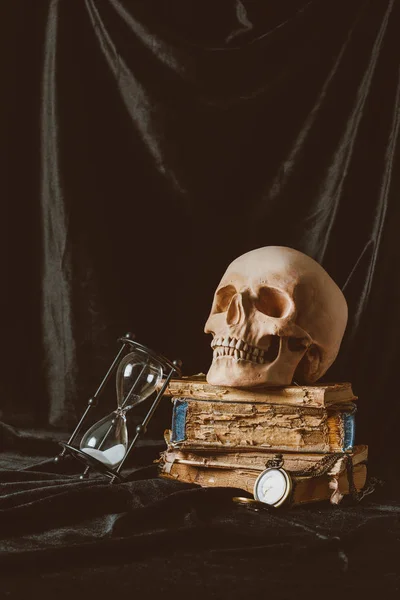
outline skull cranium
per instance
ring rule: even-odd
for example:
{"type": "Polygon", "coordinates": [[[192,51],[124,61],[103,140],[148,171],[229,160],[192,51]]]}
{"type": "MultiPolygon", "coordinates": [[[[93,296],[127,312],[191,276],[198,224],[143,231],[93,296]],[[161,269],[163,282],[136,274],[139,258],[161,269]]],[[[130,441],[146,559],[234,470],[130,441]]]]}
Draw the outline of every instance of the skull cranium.
{"type": "Polygon", "coordinates": [[[340,289],[322,267],[311,258],[296,250],[284,247],[269,246],[248,252],[232,262],[229,266],[216,290],[210,315],[205,326],[205,332],[213,335],[212,345],[214,353],[213,361],[207,375],[208,382],[215,385],[246,387],[261,385],[290,385],[294,378],[301,383],[312,383],[319,379],[334,361],[337,356],[347,322],[347,303],[340,289]]]}

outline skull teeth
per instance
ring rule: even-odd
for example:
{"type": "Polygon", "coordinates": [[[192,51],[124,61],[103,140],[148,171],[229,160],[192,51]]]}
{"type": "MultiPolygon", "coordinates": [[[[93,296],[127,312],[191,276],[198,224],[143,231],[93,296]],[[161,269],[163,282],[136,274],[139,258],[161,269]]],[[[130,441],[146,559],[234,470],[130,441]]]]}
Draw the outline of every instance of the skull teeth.
{"type": "Polygon", "coordinates": [[[211,347],[213,348],[213,355],[214,359],[221,357],[228,356],[232,357],[237,361],[240,359],[245,360],[259,364],[264,364],[264,350],[256,347],[243,340],[227,337],[214,337],[211,343],[211,347]]]}

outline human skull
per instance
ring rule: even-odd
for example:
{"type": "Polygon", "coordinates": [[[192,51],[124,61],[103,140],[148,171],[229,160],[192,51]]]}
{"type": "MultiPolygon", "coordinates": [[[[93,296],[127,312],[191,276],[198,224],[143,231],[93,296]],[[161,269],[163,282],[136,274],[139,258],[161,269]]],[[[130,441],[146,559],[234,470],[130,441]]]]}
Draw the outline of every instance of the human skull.
{"type": "Polygon", "coordinates": [[[337,356],[347,321],[347,303],[340,289],[322,267],[311,258],[300,252],[286,247],[269,246],[251,251],[239,257],[230,264],[216,290],[210,315],[205,326],[205,333],[212,333],[213,361],[207,375],[207,381],[212,384],[239,387],[250,387],[262,385],[290,385],[294,379],[301,383],[314,383],[325,373],[337,356]]]}

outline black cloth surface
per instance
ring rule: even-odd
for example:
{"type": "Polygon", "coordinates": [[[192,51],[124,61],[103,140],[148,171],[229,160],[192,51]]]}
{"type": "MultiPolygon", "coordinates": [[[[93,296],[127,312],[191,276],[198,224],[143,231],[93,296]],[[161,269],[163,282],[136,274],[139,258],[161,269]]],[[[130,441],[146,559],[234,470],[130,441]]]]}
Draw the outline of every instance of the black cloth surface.
{"type": "Polygon", "coordinates": [[[152,464],[163,444],[149,441],[139,446],[127,471],[126,482],[112,485],[97,475],[81,482],[77,474],[83,470],[78,462],[66,460],[62,468],[43,455],[57,453],[56,436],[42,432],[20,432],[1,424],[0,497],[0,549],[1,595],[19,598],[30,592],[36,597],[76,598],[144,594],[151,598],[161,596],[168,598],[244,598],[257,594],[289,599],[315,596],[349,598],[380,594],[387,598],[397,598],[399,589],[400,507],[398,490],[380,487],[356,506],[344,501],[337,508],[325,503],[288,510],[270,509],[256,512],[233,504],[231,498],[243,491],[225,488],[203,488],[157,477],[157,466],[152,464]]]}

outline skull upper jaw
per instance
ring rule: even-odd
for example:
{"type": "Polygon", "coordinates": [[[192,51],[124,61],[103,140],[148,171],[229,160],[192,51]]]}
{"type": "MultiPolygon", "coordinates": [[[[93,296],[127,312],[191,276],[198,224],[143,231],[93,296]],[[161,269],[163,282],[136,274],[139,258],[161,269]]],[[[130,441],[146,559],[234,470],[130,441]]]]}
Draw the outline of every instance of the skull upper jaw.
{"type": "Polygon", "coordinates": [[[214,358],[207,375],[208,384],[242,388],[262,386],[278,386],[289,385],[292,383],[295,371],[298,364],[298,360],[282,363],[280,359],[268,364],[256,364],[247,360],[237,360],[230,356],[223,356],[214,358]]]}

